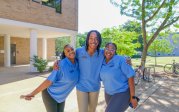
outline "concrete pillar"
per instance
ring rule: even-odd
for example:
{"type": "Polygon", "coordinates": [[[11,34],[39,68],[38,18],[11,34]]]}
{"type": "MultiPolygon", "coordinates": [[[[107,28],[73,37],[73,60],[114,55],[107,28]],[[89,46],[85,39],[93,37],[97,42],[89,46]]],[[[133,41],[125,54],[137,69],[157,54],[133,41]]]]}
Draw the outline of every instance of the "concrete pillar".
{"type": "Polygon", "coordinates": [[[72,35],[71,34],[70,40],[70,44],[75,50],[76,46],[76,34],[72,35]]]}
{"type": "MultiPolygon", "coordinates": [[[[37,31],[35,30],[31,30],[30,35],[30,58],[33,58],[35,54],[36,56],[37,54],[37,31]]],[[[37,70],[33,65],[33,63],[34,62],[30,61],[30,72],[36,72],[37,70]]]]}
{"type": "Polygon", "coordinates": [[[10,67],[11,65],[11,56],[10,51],[11,53],[10,40],[10,35],[5,35],[4,38],[4,66],[6,67],[10,67]]]}
{"type": "Polygon", "coordinates": [[[47,39],[45,38],[43,38],[42,43],[42,58],[46,60],[47,58],[47,39]]]}

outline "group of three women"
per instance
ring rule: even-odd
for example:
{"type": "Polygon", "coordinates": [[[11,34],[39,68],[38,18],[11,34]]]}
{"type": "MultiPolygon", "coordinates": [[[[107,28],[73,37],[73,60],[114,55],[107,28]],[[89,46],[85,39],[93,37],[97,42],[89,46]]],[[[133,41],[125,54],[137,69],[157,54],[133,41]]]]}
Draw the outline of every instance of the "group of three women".
{"type": "Polygon", "coordinates": [[[104,112],[124,112],[128,107],[130,102],[135,109],[137,105],[137,101],[135,98],[135,92],[134,81],[133,77],[135,73],[131,66],[126,63],[126,59],[122,56],[116,55],[117,46],[113,43],[107,43],[104,50],[101,50],[100,48],[102,40],[99,32],[95,30],[91,30],[87,35],[86,42],[85,46],[76,50],[76,57],[75,52],[73,48],[69,45],[64,46],[64,51],[62,55],[62,60],[58,61],[58,65],[56,65],[56,69],[52,71],[52,72],[49,76],[39,87],[29,94],[25,95],[21,95],[21,98],[25,98],[27,100],[31,100],[35,95],[41,91],[43,91],[42,94],[43,99],[47,112],[64,112],[65,99],[76,85],[77,93],[78,108],[79,112],[95,112],[98,101],[98,97],[100,88],[100,81],[102,81],[104,85],[105,91],[105,99],[107,106],[104,112]]]}

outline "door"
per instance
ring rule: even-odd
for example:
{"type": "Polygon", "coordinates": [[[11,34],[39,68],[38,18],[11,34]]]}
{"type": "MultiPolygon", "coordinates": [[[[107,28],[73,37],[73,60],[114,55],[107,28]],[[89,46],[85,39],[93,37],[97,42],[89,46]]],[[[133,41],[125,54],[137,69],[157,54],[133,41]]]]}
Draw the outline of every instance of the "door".
{"type": "Polygon", "coordinates": [[[16,64],[16,44],[11,44],[11,64],[16,64]]]}

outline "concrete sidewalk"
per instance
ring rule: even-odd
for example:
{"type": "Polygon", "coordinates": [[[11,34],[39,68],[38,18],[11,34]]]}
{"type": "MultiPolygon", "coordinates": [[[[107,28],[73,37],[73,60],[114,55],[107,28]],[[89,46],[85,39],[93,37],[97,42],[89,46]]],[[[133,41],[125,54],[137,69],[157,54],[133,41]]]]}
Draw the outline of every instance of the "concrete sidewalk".
{"type": "MultiPolygon", "coordinates": [[[[20,94],[26,94],[30,92],[34,89],[41,83],[42,83],[49,74],[50,73],[36,74],[29,74],[28,71],[28,66],[24,66],[22,67],[0,68],[0,92],[1,90],[0,99],[0,112],[15,112],[13,111],[20,112],[46,112],[41,98],[41,94],[39,94],[31,101],[26,101],[19,98],[20,94]]],[[[141,81],[141,83],[140,84],[136,86],[136,95],[140,97],[141,100],[140,100],[138,108],[134,110],[130,108],[126,111],[129,112],[134,112],[132,111],[139,112],[178,112],[179,108],[179,89],[178,84],[179,86],[179,80],[178,82],[179,77],[163,76],[161,77],[157,77],[156,79],[156,83],[150,82],[141,81]]],[[[66,102],[65,112],[78,112],[77,102],[76,95],[76,90],[74,89],[67,99],[66,102]]],[[[104,94],[104,88],[101,88],[99,98],[97,109],[97,112],[104,112],[105,107],[104,94]]]]}
{"type": "Polygon", "coordinates": [[[179,78],[178,76],[173,76],[170,75],[166,76],[160,77],[160,80],[154,85],[139,96],[141,100],[139,107],[134,111],[139,112],[179,112],[179,78]]]}

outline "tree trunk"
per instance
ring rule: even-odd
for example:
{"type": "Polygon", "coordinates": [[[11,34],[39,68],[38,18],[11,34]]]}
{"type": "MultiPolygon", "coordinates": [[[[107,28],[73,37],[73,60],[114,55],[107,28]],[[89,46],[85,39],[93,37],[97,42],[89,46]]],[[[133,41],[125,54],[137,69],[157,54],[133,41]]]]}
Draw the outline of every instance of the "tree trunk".
{"type": "Polygon", "coordinates": [[[157,58],[156,49],[156,45],[155,47],[155,67],[157,64],[157,58]]]}
{"type": "Polygon", "coordinates": [[[144,46],[142,54],[141,62],[141,66],[144,66],[145,68],[146,57],[147,55],[148,45],[143,44],[145,45],[144,46]]]}

